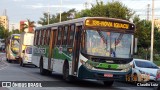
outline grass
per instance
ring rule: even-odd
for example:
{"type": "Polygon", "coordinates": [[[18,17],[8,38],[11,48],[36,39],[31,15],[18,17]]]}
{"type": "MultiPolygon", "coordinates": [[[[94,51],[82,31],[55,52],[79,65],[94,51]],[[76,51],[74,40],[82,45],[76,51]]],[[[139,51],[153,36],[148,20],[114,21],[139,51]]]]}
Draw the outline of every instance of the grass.
{"type": "Polygon", "coordinates": [[[160,66],[160,61],[152,61],[158,66],[160,66]]]}

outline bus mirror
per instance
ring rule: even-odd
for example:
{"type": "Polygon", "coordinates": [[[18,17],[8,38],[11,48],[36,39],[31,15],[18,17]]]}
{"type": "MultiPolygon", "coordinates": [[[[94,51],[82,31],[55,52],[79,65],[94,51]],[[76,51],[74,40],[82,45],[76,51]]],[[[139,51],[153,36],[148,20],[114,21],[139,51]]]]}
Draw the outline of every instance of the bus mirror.
{"type": "Polygon", "coordinates": [[[135,38],[134,41],[134,53],[137,53],[137,48],[138,38],[135,38]]]}
{"type": "Polygon", "coordinates": [[[22,53],[25,53],[25,50],[23,50],[22,53]]]}
{"type": "Polygon", "coordinates": [[[67,48],[67,51],[70,53],[72,53],[72,48],[67,48]]]}

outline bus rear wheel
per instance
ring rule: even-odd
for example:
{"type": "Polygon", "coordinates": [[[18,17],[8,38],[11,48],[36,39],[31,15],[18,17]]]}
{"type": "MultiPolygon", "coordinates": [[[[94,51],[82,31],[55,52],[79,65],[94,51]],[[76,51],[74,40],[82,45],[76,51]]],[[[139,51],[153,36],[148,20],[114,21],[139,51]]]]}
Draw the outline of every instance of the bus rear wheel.
{"type": "Polygon", "coordinates": [[[69,66],[68,62],[65,62],[63,66],[63,79],[68,82],[72,81],[71,80],[71,76],[69,74],[69,66]]]}
{"type": "Polygon", "coordinates": [[[47,70],[43,68],[43,59],[41,57],[40,62],[40,74],[43,75],[51,75],[52,73],[52,71],[47,70]]]}
{"type": "Polygon", "coordinates": [[[12,60],[8,60],[9,63],[12,63],[12,60]]]}
{"type": "Polygon", "coordinates": [[[43,59],[41,57],[40,62],[40,73],[41,75],[45,75],[45,73],[46,73],[44,68],[43,67],[43,59]]]}
{"type": "Polygon", "coordinates": [[[108,87],[111,87],[113,85],[114,81],[103,81],[104,85],[108,87]]]}

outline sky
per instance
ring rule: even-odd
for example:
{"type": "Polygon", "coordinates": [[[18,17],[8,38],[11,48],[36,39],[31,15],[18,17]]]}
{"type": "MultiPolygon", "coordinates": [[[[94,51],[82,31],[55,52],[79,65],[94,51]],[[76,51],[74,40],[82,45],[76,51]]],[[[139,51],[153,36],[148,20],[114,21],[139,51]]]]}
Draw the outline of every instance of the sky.
{"type": "MultiPolygon", "coordinates": [[[[9,16],[9,21],[10,27],[14,25],[16,27],[18,27],[18,23],[22,20],[31,19],[29,20],[37,22],[40,18],[41,17],[43,17],[43,13],[48,11],[52,14],[55,14],[60,12],[61,9],[61,12],[66,11],[70,9],[74,8],[78,11],[79,11],[86,8],[85,7],[84,3],[87,2],[88,2],[88,8],[92,7],[91,6],[91,4],[95,4],[96,2],[96,0],[62,0],[62,2],[61,4],[61,0],[0,0],[0,15],[4,15],[4,12],[6,8],[7,14],[8,18],[9,16]]],[[[150,4],[150,20],[151,18],[151,14],[152,0],[100,0],[103,1],[105,3],[115,1],[120,1],[129,8],[137,12],[135,13],[138,14],[142,19],[146,19],[147,11],[147,5],[150,4]]],[[[159,18],[160,20],[160,0],[154,0],[155,6],[155,18],[159,18]]]]}

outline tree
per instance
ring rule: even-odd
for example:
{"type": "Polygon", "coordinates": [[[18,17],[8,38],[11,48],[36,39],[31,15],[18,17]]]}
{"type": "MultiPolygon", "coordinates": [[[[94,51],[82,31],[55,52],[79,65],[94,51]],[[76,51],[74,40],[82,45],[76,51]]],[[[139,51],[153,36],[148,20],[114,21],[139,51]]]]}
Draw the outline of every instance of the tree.
{"type": "Polygon", "coordinates": [[[0,23],[0,38],[5,39],[10,35],[9,30],[6,30],[0,23]]]}
{"type": "Polygon", "coordinates": [[[20,34],[20,30],[16,29],[14,30],[12,30],[11,34],[20,34]]]}
{"type": "Polygon", "coordinates": [[[4,36],[4,28],[0,23],[0,38],[3,38],[4,36]]]}
{"type": "MultiPolygon", "coordinates": [[[[72,19],[70,16],[71,16],[71,14],[76,12],[75,9],[70,9],[69,11],[63,12],[61,14],[61,21],[64,21],[72,19]]],[[[56,23],[59,22],[60,14],[60,13],[55,14],[57,15],[50,15],[49,18],[49,24],[56,23]]],[[[42,16],[38,22],[38,24],[45,25],[47,25],[48,23],[48,13],[43,13],[43,18],[42,16]]]]}
{"type": "MultiPolygon", "coordinates": [[[[134,22],[136,26],[135,37],[138,38],[138,50],[139,56],[145,56],[143,57],[141,58],[147,57],[144,59],[149,59],[150,46],[151,42],[151,21],[143,20],[140,19],[139,16],[135,16],[133,20],[133,22],[134,22]]],[[[160,42],[159,44],[160,40],[160,32],[158,32],[158,28],[155,27],[154,30],[155,28],[154,32],[155,30],[154,35],[154,54],[159,53],[160,53],[160,42]]]]}
{"type": "MultiPolygon", "coordinates": [[[[62,12],[61,15],[61,21],[65,21],[75,18],[74,14],[76,13],[75,9],[71,9],[65,12],[62,12]]],[[[58,21],[59,23],[60,14],[58,13],[56,19],[57,17],[58,21]]]]}
{"type": "Polygon", "coordinates": [[[131,9],[128,8],[120,2],[117,1],[113,2],[109,2],[105,4],[101,1],[102,2],[98,2],[98,0],[96,5],[92,5],[92,8],[90,9],[86,9],[81,11],[76,14],[76,16],[77,18],[82,17],[88,17],[86,16],[95,17],[107,17],[116,18],[128,20],[132,18],[131,17],[135,14],[134,13],[131,9]]]}
{"type": "Polygon", "coordinates": [[[35,27],[35,22],[28,19],[27,20],[27,24],[23,24],[23,30],[22,28],[21,32],[25,32],[23,31],[28,28],[28,32],[33,32],[33,28],[35,27]]]}
{"type": "MultiPolygon", "coordinates": [[[[38,24],[41,24],[41,25],[47,25],[48,24],[48,13],[43,13],[43,17],[40,18],[40,20],[38,21],[38,24]]],[[[56,17],[54,15],[51,15],[51,17],[49,16],[49,23],[53,22],[51,20],[56,17]],[[52,18],[52,19],[51,19],[52,18]]]]}

